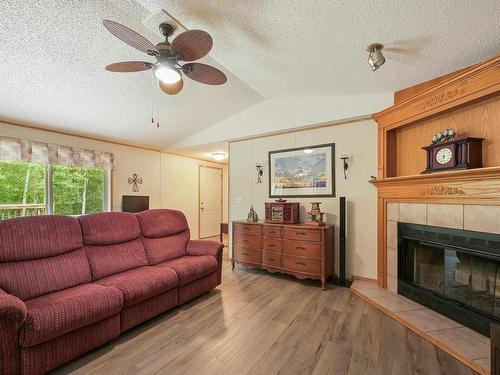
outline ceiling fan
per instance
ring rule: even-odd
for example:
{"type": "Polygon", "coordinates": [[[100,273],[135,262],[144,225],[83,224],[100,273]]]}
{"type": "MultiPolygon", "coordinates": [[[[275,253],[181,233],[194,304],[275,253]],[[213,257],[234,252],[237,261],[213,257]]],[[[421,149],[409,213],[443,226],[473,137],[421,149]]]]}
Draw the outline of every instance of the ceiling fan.
{"type": "Polygon", "coordinates": [[[114,63],[106,66],[106,70],[113,72],[137,72],[152,69],[162,91],[167,94],[174,95],[180,92],[183,87],[182,73],[191,79],[204,84],[213,85],[221,85],[227,81],[226,75],[215,67],[201,63],[191,62],[200,59],[209,53],[213,45],[212,37],[207,32],[200,30],[189,30],[180,34],[170,43],[168,38],[173,35],[174,27],[167,23],[161,23],[159,28],[166,40],[155,45],[139,34],[129,28],[114,21],[103,20],[104,27],[116,37],[131,46],[157,59],[156,63],[141,61],[126,61],[114,63]],[[180,66],[179,61],[189,62],[180,66]]]}

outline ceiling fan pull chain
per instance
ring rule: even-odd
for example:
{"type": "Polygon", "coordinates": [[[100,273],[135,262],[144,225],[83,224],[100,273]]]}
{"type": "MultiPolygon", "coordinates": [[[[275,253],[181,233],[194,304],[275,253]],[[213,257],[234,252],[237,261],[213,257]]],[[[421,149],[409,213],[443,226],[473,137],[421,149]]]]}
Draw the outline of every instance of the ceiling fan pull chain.
{"type": "Polygon", "coordinates": [[[155,85],[155,78],[153,72],[151,75],[151,123],[154,124],[154,103],[155,85]]]}
{"type": "Polygon", "coordinates": [[[156,100],[157,106],[157,122],[156,127],[159,128],[160,126],[160,120],[161,122],[160,113],[160,90],[159,86],[156,85],[157,89],[156,90],[157,96],[156,100]]]}

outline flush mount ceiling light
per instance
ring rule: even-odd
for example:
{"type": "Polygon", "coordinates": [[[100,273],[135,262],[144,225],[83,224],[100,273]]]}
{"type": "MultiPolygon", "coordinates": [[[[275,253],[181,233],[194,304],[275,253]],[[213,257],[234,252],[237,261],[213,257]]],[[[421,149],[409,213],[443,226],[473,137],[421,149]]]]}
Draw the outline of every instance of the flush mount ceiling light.
{"type": "Polygon", "coordinates": [[[225,159],[226,158],[226,154],[221,152],[214,152],[216,153],[212,153],[211,156],[214,160],[219,161],[221,161],[225,159]]]}
{"type": "Polygon", "coordinates": [[[385,62],[385,58],[382,53],[383,45],[378,43],[370,44],[367,48],[367,52],[369,52],[368,62],[371,67],[373,71],[375,71],[382,66],[385,62]]]}

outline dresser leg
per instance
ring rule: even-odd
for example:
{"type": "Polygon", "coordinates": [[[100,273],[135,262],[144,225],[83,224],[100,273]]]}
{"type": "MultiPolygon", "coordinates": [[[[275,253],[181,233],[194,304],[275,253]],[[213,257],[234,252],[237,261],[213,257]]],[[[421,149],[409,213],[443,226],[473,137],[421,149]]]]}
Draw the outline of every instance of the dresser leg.
{"type": "Polygon", "coordinates": [[[326,281],[325,278],[322,278],[321,280],[322,286],[322,290],[326,290],[325,283],[326,285],[326,281]]]}
{"type": "Polygon", "coordinates": [[[231,259],[232,266],[232,270],[234,270],[235,265],[234,258],[231,259]]]}

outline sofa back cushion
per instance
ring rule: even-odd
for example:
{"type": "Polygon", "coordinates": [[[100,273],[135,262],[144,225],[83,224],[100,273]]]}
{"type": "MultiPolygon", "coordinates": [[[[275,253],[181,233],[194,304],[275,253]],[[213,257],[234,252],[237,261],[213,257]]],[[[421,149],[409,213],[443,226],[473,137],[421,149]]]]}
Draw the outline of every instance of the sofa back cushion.
{"type": "Polygon", "coordinates": [[[131,213],[119,212],[110,212],[81,216],[79,219],[82,229],[84,244],[84,248],[89,261],[93,281],[110,275],[143,266],[148,265],[144,247],[140,238],[140,230],[138,221],[135,215],[131,213]]]}
{"type": "Polygon", "coordinates": [[[82,239],[80,226],[77,219],[65,216],[34,216],[0,221],[0,288],[6,292],[24,300],[90,282],[91,278],[88,260],[82,248],[82,239]]]}
{"type": "Polygon", "coordinates": [[[0,263],[0,288],[6,292],[16,296],[22,300],[26,300],[72,287],[91,282],[91,274],[88,260],[83,249],[78,249],[58,256],[34,260],[4,263],[0,263]]]}
{"type": "Polygon", "coordinates": [[[140,212],[137,215],[139,222],[144,245],[148,259],[149,264],[153,265],[185,255],[186,255],[186,247],[190,237],[189,227],[185,215],[181,212],[176,210],[164,209],[158,209],[140,212]]]}
{"type": "Polygon", "coordinates": [[[32,216],[0,221],[0,262],[6,262],[30,260],[49,257],[62,254],[82,247],[82,239],[81,230],[77,219],[66,216],[32,216]]]}

